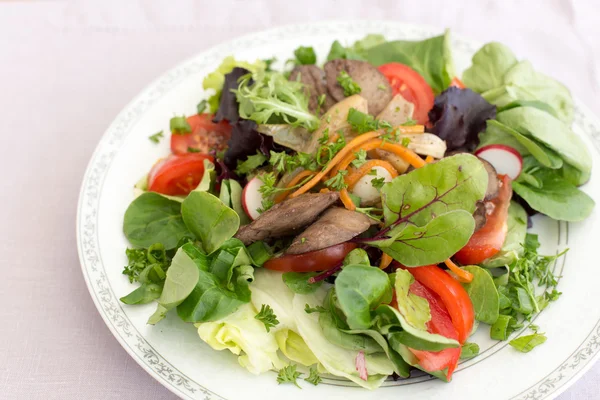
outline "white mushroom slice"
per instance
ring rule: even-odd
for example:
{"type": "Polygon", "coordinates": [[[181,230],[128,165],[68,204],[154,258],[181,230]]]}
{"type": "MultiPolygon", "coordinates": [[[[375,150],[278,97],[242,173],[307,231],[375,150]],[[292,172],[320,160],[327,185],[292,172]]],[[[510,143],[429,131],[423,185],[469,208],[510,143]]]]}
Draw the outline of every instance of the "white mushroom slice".
{"type": "Polygon", "coordinates": [[[384,120],[388,122],[393,126],[398,126],[408,121],[412,117],[414,110],[414,104],[404,99],[402,95],[396,94],[392,99],[385,107],[377,116],[377,119],[384,120]]]}
{"type": "Polygon", "coordinates": [[[400,141],[407,137],[410,141],[407,147],[420,155],[431,156],[438,159],[443,158],[446,150],[446,142],[434,134],[428,133],[420,133],[416,134],[400,134],[400,141]]]}

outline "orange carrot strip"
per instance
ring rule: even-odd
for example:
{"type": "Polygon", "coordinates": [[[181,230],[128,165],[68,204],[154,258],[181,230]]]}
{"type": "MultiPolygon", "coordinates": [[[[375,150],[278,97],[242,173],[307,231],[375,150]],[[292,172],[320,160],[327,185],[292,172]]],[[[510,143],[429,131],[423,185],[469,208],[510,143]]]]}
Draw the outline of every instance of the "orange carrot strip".
{"type": "Polygon", "coordinates": [[[455,264],[452,260],[448,259],[444,261],[444,262],[449,269],[457,276],[459,281],[461,282],[468,283],[472,281],[473,279],[473,274],[465,270],[464,270],[455,264]]]}
{"type": "Polygon", "coordinates": [[[379,266],[379,268],[383,270],[389,266],[393,260],[393,258],[387,254],[383,252],[379,266]]]}
{"type": "Polygon", "coordinates": [[[385,168],[390,174],[394,178],[398,175],[397,171],[389,162],[381,160],[368,160],[367,162],[357,169],[352,169],[349,173],[345,179],[345,183],[347,184],[349,189],[352,189],[360,179],[371,171],[374,167],[379,166],[385,168]]]}
{"type": "Polygon", "coordinates": [[[353,211],[357,208],[356,207],[354,203],[350,197],[347,189],[342,189],[340,192],[340,198],[346,209],[353,211]]]}
{"type": "Polygon", "coordinates": [[[434,161],[434,158],[430,155],[428,155],[425,160],[426,163],[430,163],[434,161]]]}
{"type": "Polygon", "coordinates": [[[296,197],[306,192],[312,188],[337,164],[354,148],[370,140],[375,138],[384,133],[383,131],[375,131],[366,133],[359,136],[350,141],[347,145],[338,152],[322,171],[318,173],[308,182],[290,195],[291,198],[296,197]]]}
{"type": "MultiPolygon", "coordinates": [[[[314,175],[315,173],[309,170],[305,170],[300,172],[295,176],[294,176],[286,186],[286,188],[290,188],[296,185],[308,176],[314,175]]],[[[289,193],[289,191],[285,191],[276,196],[273,202],[278,203],[286,199],[289,193]]]]}

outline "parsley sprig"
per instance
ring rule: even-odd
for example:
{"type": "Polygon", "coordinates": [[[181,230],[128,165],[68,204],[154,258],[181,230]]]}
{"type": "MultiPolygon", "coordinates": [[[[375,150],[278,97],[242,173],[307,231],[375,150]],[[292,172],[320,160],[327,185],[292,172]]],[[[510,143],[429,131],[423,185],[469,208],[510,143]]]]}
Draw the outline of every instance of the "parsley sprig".
{"type": "Polygon", "coordinates": [[[160,139],[162,139],[164,135],[162,130],[158,132],[150,136],[149,135],[149,140],[153,142],[154,143],[159,143],[160,141],[160,139]]]}
{"type": "Polygon", "coordinates": [[[337,77],[337,81],[341,86],[346,97],[361,93],[362,89],[352,78],[345,70],[341,70],[337,77]]]}
{"type": "Polygon", "coordinates": [[[318,372],[317,368],[313,367],[311,367],[309,371],[309,377],[303,379],[306,381],[316,386],[323,380],[318,372]]]}
{"type": "Polygon", "coordinates": [[[341,190],[346,188],[349,186],[345,183],[345,179],[344,177],[348,174],[348,170],[339,170],[333,177],[325,181],[324,184],[328,187],[334,190],[341,190]]]}
{"type": "Polygon", "coordinates": [[[271,307],[268,305],[263,304],[258,314],[254,318],[260,321],[265,325],[267,332],[270,332],[270,328],[277,326],[279,322],[271,307]]]}
{"type": "Polygon", "coordinates": [[[278,374],[277,379],[278,384],[287,383],[291,383],[300,388],[302,388],[298,385],[297,380],[302,374],[296,370],[296,365],[289,365],[279,370],[278,374]]]}

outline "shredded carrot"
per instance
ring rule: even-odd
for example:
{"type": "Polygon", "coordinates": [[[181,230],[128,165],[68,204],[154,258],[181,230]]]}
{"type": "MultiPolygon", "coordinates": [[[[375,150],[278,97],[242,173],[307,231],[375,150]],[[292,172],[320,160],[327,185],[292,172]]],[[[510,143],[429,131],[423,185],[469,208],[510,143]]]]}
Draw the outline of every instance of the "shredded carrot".
{"type": "MultiPolygon", "coordinates": [[[[295,176],[294,176],[286,186],[286,188],[290,188],[296,185],[304,179],[309,176],[315,175],[313,174],[315,173],[309,170],[305,170],[300,172],[295,176]]],[[[289,193],[289,190],[283,192],[277,196],[275,197],[274,201],[275,203],[279,203],[286,199],[289,193]]]]}
{"type": "Polygon", "coordinates": [[[328,144],[333,143],[334,143],[339,139],[340,135],[337,133],[336,133],[328,139],[328,144]]]}
{"type": "Polygon", "coordinates": [[[306,192],[312,188],[325,176],[331,171],[333,167],[337,164],[354,148],[362,144],[383,134],[383,131],[375,131],[366,133],[359,136],[350,141],[347,145],[338,152],[322,171],[316,174],[311,180],[291,194],[290,197],[296,197],[306,192]]]}
{"type": "Polygon", "coordinates": [[[410,133],[414,134],[423,133],[425,132],[425,126],[423,125],[415,125],[411,126],[400,126],[394,129],[398,129],[401,133],[409,134],[410,133]]]}
{"type": "MultiPolygon", "coordinates": [[[[380,149],[388,151],[397,155],[411,164],[414,168],[419,168],[425,165],[425,161],[412,151],[400,145],[394,144],[378,139],[374,139],[360,145],[360,149],[368,151],[375,149],[380,149]]],[[[336,174],[340,170],[345,170],[356,157],[355,152],[352,151],[348,154],[332,169],[332,176],[336,174]]],[[[360,150],[356,146],[353,150],[360,150]]]]}
{"type": "Polygon", "coordinates": [[[353,211],[357,208],[356,207],[354,203],[350,197],[347,189],[342,189],[340,192],[340,198],[346,209],[353,211]]]}
{"type": "Polygon", "coordinates": [[[321,193],[327,193],[331,191],[327,188],[323,188],[318,192],[321,193]]]}
{"type": "Polygon", "coordinates": [[[444,261],[444,262],[449,269],[457,276],[459,281],[461,282],[468,283],[472,281],[473,279],[473,274],[465,270],[464,270],[455,264],[452,260],[448,259],[444,261]]]}
{"type": "Polygon", "coordinates": [[[393,260],[393,258],[387,254],[383,252],[379,266],[379,268],[383,270],[389,266],[393,260]]]}
{"type": "Polygon", "coordinates": [[[398,175],[397,171],[389,162],[381,160],[368,160],[367,162],[357,169],[352,169],[349,173],[345,179],[345,183],[347,184],[349,189],[352,189],[360,179],[371,171],[375,167],[379,166],[385,168],[390,174],[394,178],[398,175]]]}
{"type": "Polygon", "coordinates": [[[434,157],[433,157],[430,155],[428,155],[425,160],[426,163],[430,163],[434,161],[434,157]]]}

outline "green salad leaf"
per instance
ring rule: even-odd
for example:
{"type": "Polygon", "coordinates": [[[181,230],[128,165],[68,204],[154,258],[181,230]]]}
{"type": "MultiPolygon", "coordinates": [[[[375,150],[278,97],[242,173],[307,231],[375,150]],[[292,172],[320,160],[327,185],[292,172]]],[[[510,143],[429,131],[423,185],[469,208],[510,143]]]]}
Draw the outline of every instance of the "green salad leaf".
{"type": "Polygon", "coordinates": [[[287,272],[282,275],[283,282],[295,293],[304,294],[308,294],[313,293],[321,286],[323,282],[321,281],[314,283],[309,283],[308,280],[312,277],[318,274],[314,272],[305,273],[295,272],[287,272]]]}
{"type": "Polygon", "coordinates": [[[450,45],[449,31],[446,31],[443,35],[420,41],[410,41],[402,40],[386,42],[368,49],[366,53],[366,60],[377,66],[392,62],[398,62],[407,65],[419,73],[427,82],[436,94],[440,93],[448,87],[455,75],[450,45]]]}
{"type": "Polygon", "coordinates": [[[462,345],[461,350],[460,359],[469,359],[474,357],[478,355],[480,350],[479,344],[475,343],[466,342],[462,345]]]}
{"type": "Polygon", "coordinates": [[[295,61],[298,65],[312,65],[316,64],[317,58],[316,54],[313,47],[300,46],[294,51],[295,61]]]}
{"type": "Polygon", "coordinates": [[[181,213],[182,204],[177,201],[169,199],[157,193],[151,192],[146,192],[137,197],[129,206],[125,213],[123,225],[123,231],[130,243],[136,246],[147,248],[156,243],[161,243],[167,249],[173,249],[183,237],[191,237],[192,235],[183,220],[181,213]]]}
{"type": "Polygon", "coordinates": [[[504,85],[504,76],[508,70],[512,68],[518,61],[512,51],[506,46],[497,42],[486,43],[480,50],[478,50],[472,58],[472,66],[463,72],[462,79],[463,83],[469,88],[480,93],[504,85]]]}
{"type": "Polygon", "coordinates": [[[304,92],[302,82],[288,81],[282,73],[274,72],[260,71],[242,78],[238,89],[235,93],[239,104],[240,117],[252,120],[259,124],[273,123],[278,120],[293,126],[302,126],[313,132],[320,124],[320,119],[308,110],[308,99],[304,92]]]}
{"type": "Polygon", "coordinates": [[[181,205],[181,214],[186,225],[189,229],[202,243],[204,250],[210,254],[219,248],[225,241],[233,236],[237,232],[240,222],[240,218],[236,212],[222,203],[218,198],[213,195],[206,192],[191,192],[181,205]]]}
{"type": "Polygon", "coordinates": [[[221,92],[225,81],[225,75],[231,72],[236,67],[241,67],[253,73],[266,67],[266,62],[258,60],[253,63],[235,60],[233,56],[229,56],[225,58],[214,72],[208,74],[203,81],[203,90],[211,89],[216,92],[209,98],[208,103],[210,107],[210,112],[214,113],[217,111],[219,104],[221,92]]]}
{"type": "Polygon", "coordinates": [[[470,298],[473,305],[476,320],[491,325],[495,323],[499,315],[499,295],[491,275],[488,271],[478,266],[471,265],[462,267],[473,275],[473,280],[469,283],[462,284],[470,298]]]}
{"type": "Polygon", "coordinates": [[[476,157],[468,154],[461,154],[445,158],[435,163],[427,165],[396,178],[383,186],[381,192],[386,227],[373,238],[362,240],[370,245],[380,248],[399,262],[407,266],[418,266],[442,262],[455,253],[467,243],[474,230],[474,221],[472,217],[476,202],[483,199],[487,185],[487,174],[483,165],[476,157]]]}
{"type": "Polygon", "coordinates": [[[339,274],[335,282],[335,290],[342,310],[346,316],[348,325],[352,329],[369,329],[372,323],[371,310],[381,303],[390,303],[392,294],[392,288],[386,273],[377,268],[363,265],[347,265],[339,274]]]}
{"type": "Polygon", "coordinates": [[[510,341],[509,344],[514,348],[520,352],[525,353],[530,352],[534,348],[546,342],[547,338],[544,334],[536,333],[533,334],[519,337],[510,341]]]}
{"type": "Polygon", "coordinates": [[[589,172],[591,169],[591,157],[584,143],[567,125],[550,114],[535,107],[517,107],[498,113],[497,120],[501,123],[512,128],[522,134],[538,141],[542,143],[559,154],[565,161],[583,172],[589,172]]]}
{"type": "Polygon", "coordinates": [[[357,41],[351,46],[345,47],[337,40],[333,42],[327,57],[327,62],[336,59],[350,59],[367,61],[367,50],[385,42],[385,39],[383,35],[375,34],[369,34],[362,39],[357,41]]]}

